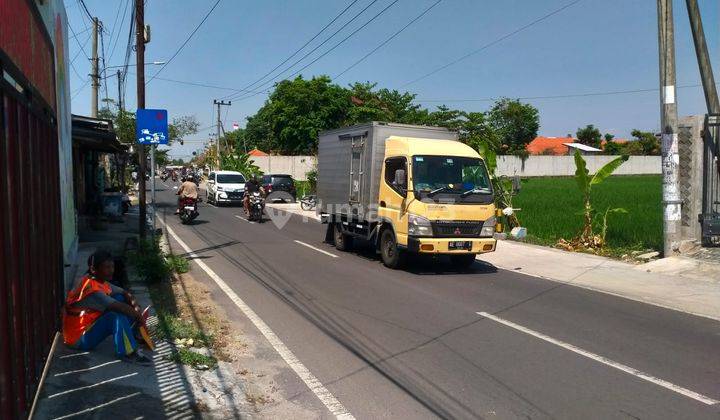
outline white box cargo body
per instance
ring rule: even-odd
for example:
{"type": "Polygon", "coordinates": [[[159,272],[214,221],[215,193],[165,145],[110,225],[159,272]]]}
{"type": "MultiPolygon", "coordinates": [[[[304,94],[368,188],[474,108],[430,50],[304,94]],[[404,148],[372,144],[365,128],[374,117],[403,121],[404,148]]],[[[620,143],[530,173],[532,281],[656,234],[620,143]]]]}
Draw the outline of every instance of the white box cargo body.
{"type": "Polygon", "coordinates": [[[385,142],[390,136],[427,139],[458,140],[457,133],[450,131],[445,128],[377,122],[370,123],[321,132],[319,136],[318,153],[318,182],[317,186],[318,208],[321,213],[334,214],[341,208],[350,209],[351,214],[367,214],[366,210],[372,205],[377,205],[379,192],[381,171],[385,156],[385,142]]]}

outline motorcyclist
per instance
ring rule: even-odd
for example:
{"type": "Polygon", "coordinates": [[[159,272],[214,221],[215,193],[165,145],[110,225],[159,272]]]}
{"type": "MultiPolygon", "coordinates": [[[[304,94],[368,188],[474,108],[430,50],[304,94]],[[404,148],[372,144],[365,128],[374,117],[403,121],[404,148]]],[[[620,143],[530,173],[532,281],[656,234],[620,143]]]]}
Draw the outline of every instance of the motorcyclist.
{"type": "Polygon", "coordinates": [[[249,180],[245,183],[245,187],[243,201],[244,210],[246,215],[249,215],[249,196],[254,192],[259,191],[264,198],[265,196],[265,191],[259,181],[257,175],[252,175],[249,180]]]}
{"type": "Polygon", "coordinates": [[[183,198],[191,198],[197,200],[198,196],[198,192],[196,184],[188,177],[183,177],[181,186],[178,189],[176,193],[179,197],[178,198],[178,207],[175,214],[179,214],[181,209],[181,205],[183,198]]]}

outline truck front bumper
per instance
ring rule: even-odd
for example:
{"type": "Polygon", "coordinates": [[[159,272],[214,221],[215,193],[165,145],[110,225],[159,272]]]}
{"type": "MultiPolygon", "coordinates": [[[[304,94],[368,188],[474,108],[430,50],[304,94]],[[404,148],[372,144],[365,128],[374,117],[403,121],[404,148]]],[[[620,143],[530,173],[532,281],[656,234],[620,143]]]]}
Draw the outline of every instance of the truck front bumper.
{"type": "Polygon", "coordinates": [[[493,238],[420,238],[408,237],[408,251],[417,253],[440,254],[465,254],[472,253],[477,254],[491,252],[495,251],[497,241],[493,238]],[[450,249],[450,242],[456,243],[460,242],[467,243],[471,243],[471,247],[462,249],[450,249]]]}

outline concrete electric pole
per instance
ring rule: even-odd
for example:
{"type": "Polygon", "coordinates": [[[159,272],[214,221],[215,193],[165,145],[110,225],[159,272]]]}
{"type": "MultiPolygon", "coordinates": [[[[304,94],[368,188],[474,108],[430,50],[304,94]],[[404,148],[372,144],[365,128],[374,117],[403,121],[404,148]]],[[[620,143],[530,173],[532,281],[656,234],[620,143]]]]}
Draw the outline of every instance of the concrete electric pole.
{"type": "Polygon", "coordinates": [[[658,22],[660,90],[661,110],[662,164],[663,186],[663,206],[664,256],[669,257],[676,251],[679,245],[681,225],[681,202],[678,171],[679,165],[678,136],[677,132],[678,122],[676,95],[675,54],[672,0],[657,0],[658,22]]]}
{"type": "Polygon", "coordinates": [[[214,100],[213,102],[217,107],[217,113],[216,142],[217,164],[217,170],[221,169],[220,149],[221,129],[221,119],[220,115],[221,111],[221,106],[231,106],[231,101],[226,102],[222,101],[214,100]]]}
{"type": "MultiPolygon", "coordinates": [[[[145,88],[144,59],[145,47],[144,0],[135,0],[136,32],[136,54],[137,76],[137,109],[145,109],[145,88]]],[[[139,234],[141,238],[145,238],[146,220],[146,184],[145,180],[146,170],[146,161],[145,146],[141,144],[136,144],[138,152],[139,176],[139,234]]]]}
{"type": "Polygon", "coordinates": [[[93,17],[92,54],[91,64],[92,68],[91,79],[92,94],[91,99],[91,117],[97,118],[98,114],[98,89],[100,85],[99,71],[98,44],[98,40],[99,22],[97,17],[93,17]]]}

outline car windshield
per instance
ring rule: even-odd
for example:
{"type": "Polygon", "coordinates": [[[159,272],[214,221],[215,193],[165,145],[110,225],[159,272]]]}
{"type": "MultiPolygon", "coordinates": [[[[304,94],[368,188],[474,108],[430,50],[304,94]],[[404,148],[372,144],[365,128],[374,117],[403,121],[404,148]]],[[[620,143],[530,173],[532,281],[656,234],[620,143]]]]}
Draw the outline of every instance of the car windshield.
{"type": "Polygon", "coordinates": [[[292,179],[289,177],[276,176],[274,177],[273,178],[273,183],[279,185],[292,185],[292,179]]]}
{"type": "Polygon", "coordinates": [[[217,182],[219,183],[228,184],[239,183],[243,183],[245,182],[245,178],[240,174],[218,174],[217,177],[217,182]]]}
{"type": "Polygon", "coordinates": [[[446,194],[461,194],[465,196],[476,195],[484,195],[493,194],[486,168],[482,160],[477,158],[448,156],[413,156],[413,182],[415,191],[426,197],[441,193],[446,194]]]}

